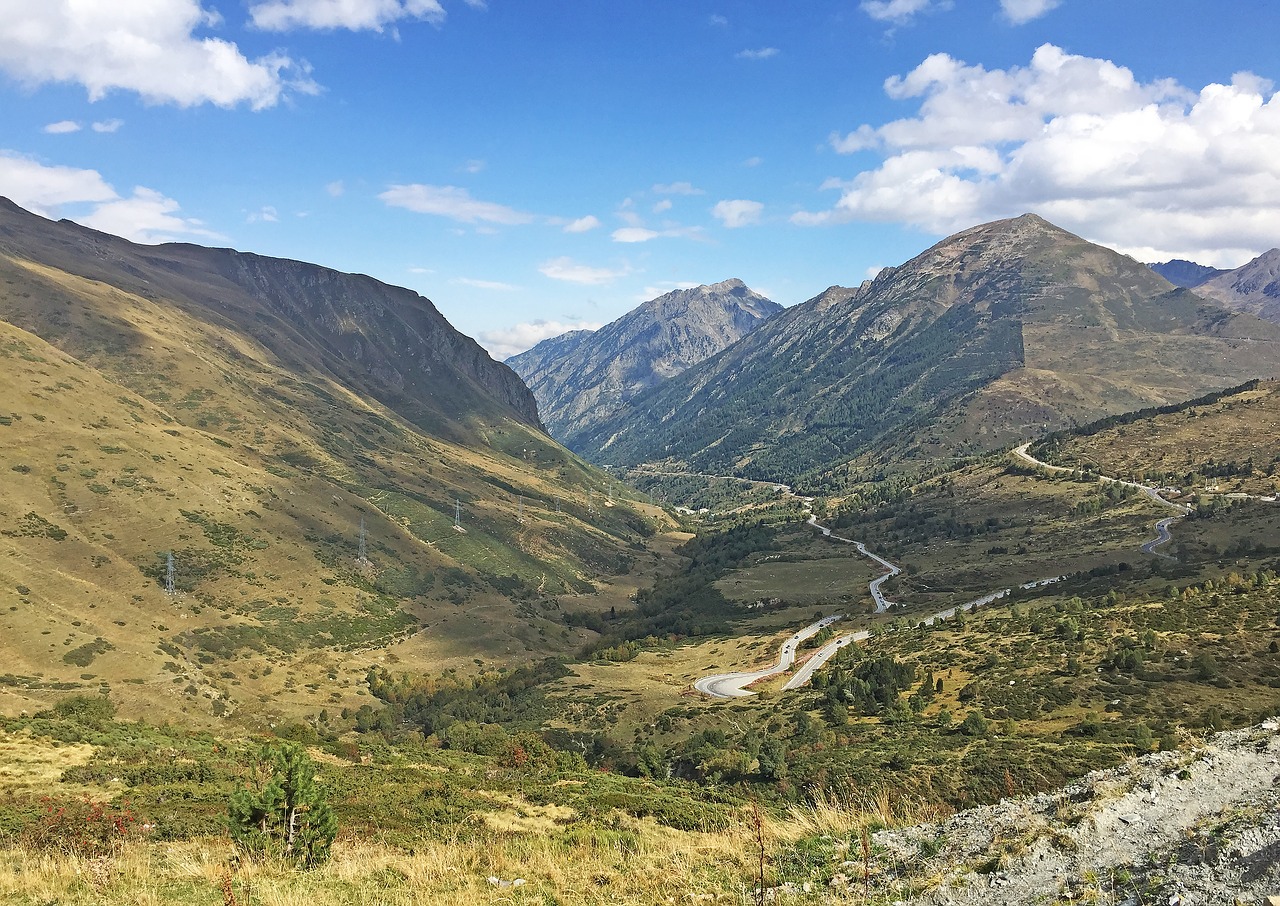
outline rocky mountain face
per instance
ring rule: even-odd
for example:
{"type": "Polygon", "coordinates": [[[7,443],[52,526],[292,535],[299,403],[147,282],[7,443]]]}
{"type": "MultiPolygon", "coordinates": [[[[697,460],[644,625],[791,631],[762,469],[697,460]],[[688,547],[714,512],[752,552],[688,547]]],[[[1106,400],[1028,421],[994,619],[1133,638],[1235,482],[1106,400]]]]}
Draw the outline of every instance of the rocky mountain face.
{"type": "Polygon", "coordinates": [[[1280,248],[1273,248],[1241,267],[1231,271],[1221,273],[1195,286],[1196,292],[1233,310],[1250,313],[1280,324],[1280,248]]]}
{"type": "Polygon", "coordinates": [[[1175,259],[1165,262],[1148,264],[1151,269],[1174,285],[1186,288],[1191,288],[1226,272],[1222,269],[1200,264],[1183,259],[1175,259]]]}
{"type": "MultiPolygon", "coordinates": [[[[457,332],[428,300],[407,289],[305,263],[186,244],[142,246],[65,221],[53,223],[0,198],[0,255],[49,267],[151,298],[161,298],[193,315],[265,346],[289,371],[327,376],[371,397],[428,429],[460,437],[469,433],[464,423],[509,417],[538,427],[537,403],[512,370],[492,360],[475,341],[457,332]]],[[[0,317],[76,354],[77,334],[51,307],[22,306],[9,299],[0,317]]]]}
{"type": "Polygon", "coordinates": [[[547,340],[506,361],[525,380],[537,399],[543,419],[552,435],[574,449],[581,438],[615,415],[635,397],[720,352],[781,310],[781,306],[748,288],[741,280],[731,279],[719,283],[674,291],[644,304],[595,332],[578,331],[547,340]]]}
{"type": "Polygon", "coordinates": [[[966,229],[857,289],[836,287],[771,319],[721,354],[644,394],[574,441],[580,450],[598,461],[620,465],[660,461],[684,465],[700,472],[785,481],[806,475],[809,488],[839,485],[839,473],[851,459],[875,470],[890,462],[932,462],[1000,447],[1042,431],[1151,405],[1175,402],[1280,371],[1280,329],[1251,315],[1236,313],[1173,285],[1136,261],[1081,239],[1032,214],[966,229]]]}

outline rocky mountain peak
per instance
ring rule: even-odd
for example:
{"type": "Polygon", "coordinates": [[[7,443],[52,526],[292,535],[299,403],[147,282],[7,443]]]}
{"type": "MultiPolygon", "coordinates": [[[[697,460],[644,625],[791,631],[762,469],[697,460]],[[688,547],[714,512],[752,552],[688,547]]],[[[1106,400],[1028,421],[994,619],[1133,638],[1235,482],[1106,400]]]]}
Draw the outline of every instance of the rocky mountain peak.
{"type": "Polygon", "coordinates": [[[1221,274],[1195,287],[1195,292],[1236,311],[1246,312],[1274,322],[1280,322],[1280,248],[1273,248],[1240,267],[1221,274]]]}
{"type": "Polygon", "coordinates": [[[716,283],[674,290],[648,301],[591,334],[573,338],[552,338],[506,361],[526,381],[539,403],[540,411],[551,433],[572,446],[574,435],[613,412],[640,393],[718,353],[781,310],[781,306],[749,288],[741,279],[732,278],[716,283]]]}

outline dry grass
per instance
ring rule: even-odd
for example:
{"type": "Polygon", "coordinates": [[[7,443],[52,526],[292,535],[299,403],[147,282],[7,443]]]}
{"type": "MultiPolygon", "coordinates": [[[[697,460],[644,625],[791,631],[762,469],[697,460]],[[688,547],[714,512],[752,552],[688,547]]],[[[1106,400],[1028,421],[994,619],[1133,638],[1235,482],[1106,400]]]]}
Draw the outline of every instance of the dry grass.
{"type": "MultiPolygon", "coordinates": [[[[457,903],[649,904],[706,898],[721,902],[743,902],[750,877],[753,826],[745,819],[725,832],[692,834],[670,830],[649,822],[620,818],[616,830],[545,833],[492,832],[464,841],[424,841],[409,853],[366,842],[339,842],[329,863],[313,872],[301,872],[273,863],[235,863],[230,845],[215,839],[182,844],[131,843],[110,864],[104,884],[101,870],[83,859],[40,854],[17,849],[0,850],[0,901],[18,906],[56,902],[64,906],[166,903],[179,904],[226,903],[227,877],[235,904],[262,906],[349,906],[353,904],[412,906],[457,903]]],[[[779,825],[768,824],[767,839],[774,843],[788,835],[779,825]]]]}

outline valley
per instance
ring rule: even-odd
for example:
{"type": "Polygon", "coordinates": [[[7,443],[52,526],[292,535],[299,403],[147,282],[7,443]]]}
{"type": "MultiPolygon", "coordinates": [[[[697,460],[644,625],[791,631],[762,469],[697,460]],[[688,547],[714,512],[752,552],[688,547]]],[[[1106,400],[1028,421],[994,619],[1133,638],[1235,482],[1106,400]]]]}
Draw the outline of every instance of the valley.
{"type": "MultiPolygon", "coordinates": [[[[831,841],[872,865],[870,834],[1038,794],[1145,754],[1173,758],[1203,735],[1273,717],[1280,682],[1277,327],[1248,314],[1232,313],[1030,215],[970,229],[866,284],[781,311],[737,280],[666,294],[660,306],[724,305],[739,332],[686,344],[699,352],[645,387],[650,362],[637,351],[618,409],[545,418],[579,453],[551,438],[527,388],[410,291],[296,262],[182,245],[146,247],[5,207],[0,215],[0,631],[0,894],[30,904],[39,890],[70,903],[125,902],[146,884],[158,902],[439,901],[502,896],[514,902],[652,902],[695,895],[752,902],[752,882],[804,902],[846,902],[858,892],[831,841]],[[267,864],[229,862],[227,799],[262,740],[299,743],[313,760],[340,827],[333,863],[307,884],[267,864]],[[152,829],[116,841],[104,885],[48,854],[61,831],[42,801],[70,808],[132,808],[152,829]]],[[[892,870],[874,879],[880,896],[929,895],[932,876],[892,870]]],[[[540,346],[539,373],[555,372],[555,350],[583,364],[588,336],[540,346]]],[[[561,394],[593,399],[615,384],[580,369],[561,394]]],[[[636,334],[664,320],[641,306],[636,334]]],[[[991,875],[971,855],[965,879],[991,875]]]]}

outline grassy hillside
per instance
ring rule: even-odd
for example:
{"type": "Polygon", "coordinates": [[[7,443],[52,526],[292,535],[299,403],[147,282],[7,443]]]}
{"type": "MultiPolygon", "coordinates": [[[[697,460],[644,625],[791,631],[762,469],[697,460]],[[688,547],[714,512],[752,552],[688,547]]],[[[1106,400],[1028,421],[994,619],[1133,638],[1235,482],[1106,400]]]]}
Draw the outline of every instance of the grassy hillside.
{"type": "Polygon", "coordinates": [[[108,687],[125,712],[172,715],[200,722],[227,715],[262,725],[292,714],[358,702],[358,679],[372,661],[435,669],[567,651],[578,642],[557,616],[562,603],[602,589],[597,607],[624,601],[649,563],[642,551],[659,511],[607,498],[607,479],[547,438],[518,406],[504,403],[501,380],[489,396],[476,376],[498,366],[433,364],[439,381],[421,402],[385,391],[391,377],[379,376],[385,403],[342,381],[354,361],[300,323],[289,334],[290,349],[184,296],[168,299],[153,287],[133,290],[12,255],[0,258],[0,483],[0,651],[6,665],[0,707],[10,713],[38,707],[68,693],[108,687]],[[165,594],[168,555],[173,554],[176,595],[165,594]],[[298,364],[306,340],[318,348],[309,366],[298,364]],[[362,521],[367,558],[359,560],[362,521]],[[460,504],[463,533],[452,528],[460,504]]]}

